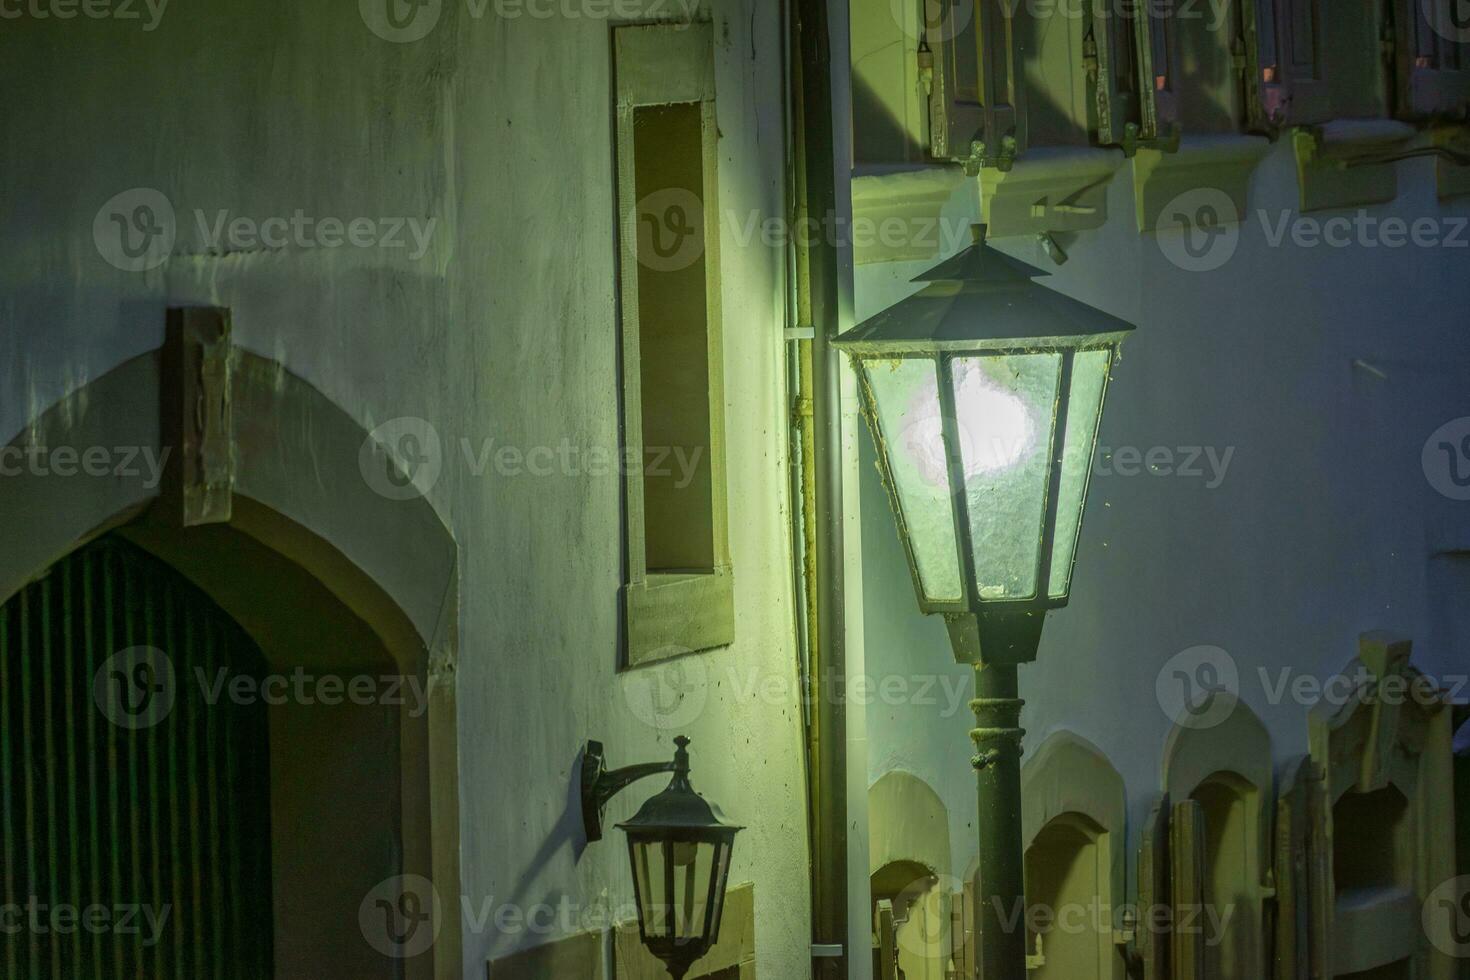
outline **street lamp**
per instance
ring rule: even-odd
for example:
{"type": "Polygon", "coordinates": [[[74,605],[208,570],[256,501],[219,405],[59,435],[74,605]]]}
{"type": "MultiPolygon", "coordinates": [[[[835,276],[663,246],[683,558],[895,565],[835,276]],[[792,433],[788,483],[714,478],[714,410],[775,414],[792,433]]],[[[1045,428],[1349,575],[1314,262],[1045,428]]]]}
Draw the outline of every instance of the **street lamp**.
{"type": "Polygon", "coordinates": [[[636,765],[608,772],[601,742],[589,742],[583,755],[581,779],[584,828],[588,842],[602,840],[606,802],[633,782],[658,773],[673,772],[673,779],[664,791],[648,799],[632,819],[616,825],[627,834],[642,943],[663,962],[674,980],[682,980],[694,962],[704,956],[718,939],[735,836],[743,828],[726,823],[719,809],[693,790],[689,780],[688,737],[677,737],[674,761],[636,765]]]}
{"type": "Polygon", "coordinates": [[[923,613],[943,615],[957,661],[976,667],[976,755],[980,836],[974,924],[979,974],[988,980],[1025,980],[1025,930],[1004,925],[1024,898],[1020,778],[1021,739],[1017,665],[1036,659],[1045,612],[1067,603],[1104,395],[1121,340],[1134,328],[1126,322],[1035,283],[1047,273],[991,249],[979,225],[972,246],[919,277],[928,286],[833,340],[854,361],[862,402],[923,613]]]}

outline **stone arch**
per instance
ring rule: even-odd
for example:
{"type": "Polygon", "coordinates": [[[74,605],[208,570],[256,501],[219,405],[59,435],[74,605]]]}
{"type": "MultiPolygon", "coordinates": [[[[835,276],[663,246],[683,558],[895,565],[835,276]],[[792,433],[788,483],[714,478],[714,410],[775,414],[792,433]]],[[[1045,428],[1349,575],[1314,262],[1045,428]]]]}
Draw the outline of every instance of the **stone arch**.
{"type": "Polygon", "coordinates": [[[1231,693],[1216,692],[1201,718],[1209,718],[1210,724],[1178,724],[1170,732],[1163,755],[1163,787],[1175,809],[1176,821],[1197,812],[1200,826],[1199,848],[1190,854],[1175,853],[1176,881],[1181,873],[1198,883],[1204,915],[1196,917],[1204,929],[1221,928],[1223,935],[1202,934],[1197,945],[1208,976],[1266,976],[1267,958],[1264,913],[1271,872],[1271,818],[1274,802],[1274,766],[1270,734],[1255,712],[1231,693]],[[1200,867],[1180,869],[1180,862],[1200,860],[1200,867]]]}
{"type": "MultiPolygon", "coordinates": [[[[359,464],[371,435],[339,406],[274,360],[227,346],[227,391],[234,475],[227,520],[181,529],[170,485],[145,463],[172,455],[160,406],[184,401],[164,367],[173,335],[163,349],[132,358],[32,417],[4,449],[9,462],[0,493],[0,602],[5,601],[67,554],[105,533],[116,531],[175,566],[247,627],[265,631],[284,622],[273,594],[283,587],[307,589],[324,624],[338,623],[379,652],[362,656],[364,665],[390,665],[397,674],[420,679],[427,699],[417,717],[398,711],[397,858],[401,872],[429,878],[449,910],[457,909],[460,888],[455,683],[458,614],[457,551],[452,535],[424,497],[393,501],[372,491],[359,464]],[[105,474],[42,472],[16,461],[38,445],[49,449],[104,447],[115,467],[105,474]],[[255,573],[255,584],[208,559],[227,548],[255,573]]],[[[462,970],[458,914],[443,915],[434,948],[404,962],[407,978],[457,978],[462,970]]],[[[341,642],[311,656],[329,657],[341,642]]]]}
{"type": "Polygon", "coordinates": [[[918,776],[902,770],[895,770],[884,774],[869,788],[870,874],[896,862],[922,865],[935,875],[951,874],[950,834],[947,808],[937,792],[918,776]]]}
{"type": "Polygon", "coordinates": [[[880,946],[890,940],[902,971],[909,977],[944,976],[951,956],[951,908],[955,893],[963,887],[952,875],[948,811],[940,797],[925,781],[910,773],[896,770],[884,774],[869,789],[870,888],[880,946]],[[878,921],[880,902],[890,905],[896,920],[891,937],[886,941],[878,921]]]}
{"type": "Polygon", "coordinates": [[[1066,730],[1052,734],[1022,767],[1023,817],[1028,902],[1056,910],[1050,933],[1030,938],[1034,978],[1060,977],[1069,980],[1123,980],[1125,963],[1112,946],[1118,908],[1125,900],[1126,790],[1123,778],[1100,749],[1082,737],[1066,730]]]}

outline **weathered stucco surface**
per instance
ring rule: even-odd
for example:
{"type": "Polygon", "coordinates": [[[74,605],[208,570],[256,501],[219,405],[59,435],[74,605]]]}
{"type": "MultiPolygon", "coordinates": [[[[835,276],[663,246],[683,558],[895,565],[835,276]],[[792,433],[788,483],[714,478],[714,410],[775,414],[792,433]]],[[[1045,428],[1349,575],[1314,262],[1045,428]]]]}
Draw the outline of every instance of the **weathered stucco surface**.
{"type": "MultiPolygon", "coordinates": [[[[722,247],[727,438],[737,631],[735,646],[679,661],[689,688],[649,708],[647,672],[617,673],[620,478],[616,470],[502,473],[484,449],[573,446],[578,453],[611,452],[619,445],[609,23],[445,0],[434,30],[410,44],[375,37],[352,2],[171,5],[152,31],[128,19],[6,20],[0,34],[0,77],[8,102],[0,128],[0,171],[7,175],[0,231],[0,432],[7,441],[34,414],[133,355],[160,345],[166,305],[211,304],[231,307],[237,345],[281,361],[369,428],[405,415],[427,420],[443,442],[442,470],[428,494],[460,545],[459,712],[463,891],[474,909],[569,901],[589,915],[630,915],[632,888],[620,835],[583,852],[572,779],[582,741],[602,738],[615,765],[666,757],[678,731],[694,738],[695,784],[743,824],[731,881],[755,880],[759,974],[802,976],[809,933],[806,839],[786,520],[782,374],[783,252],[738,240],[727,223],[722,247]],[[291,218],[299,210],[312,217],[434,220],[423,257],[405,227],[402,247],[208,247],[197,217],[291,218]],[[92,229],[102,204],[133,187],[161,191],[178,215],[173,256],[151,272],[122,272],[102,259],[92,229]],[[775,693],[755,694],[754,676],[783,678],[775,693]]],[[[782,212],[781,28],[776,5],[715,0],[721,207],[739,216],[782,212]]],[[[483,976],[485,959],[556,937],[465,928],[464,976],[483,976]]],[[[645,795],[638,789],[612,803],[609,821],[625,819],[645,795]]]]}

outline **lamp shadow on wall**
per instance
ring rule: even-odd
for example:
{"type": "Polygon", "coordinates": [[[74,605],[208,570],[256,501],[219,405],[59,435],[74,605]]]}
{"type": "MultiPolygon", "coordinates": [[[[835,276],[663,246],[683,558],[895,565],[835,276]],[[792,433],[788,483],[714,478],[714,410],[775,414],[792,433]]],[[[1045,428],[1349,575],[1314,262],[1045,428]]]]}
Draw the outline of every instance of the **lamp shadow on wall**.
{"type": "MultiPolygon", "coordinates": [[[[551,831],[531,857],[526,870],[504,903],[496,903],[498,907],[525,910],[533,906],[543,905],[554,908],[567,896],[564,891],[554,890],[543,895],[539,902],[528,902],[527,898],[532,891],[539,874],[564,847],[571,847],[573,864],[579,865],[588,846],[582,820],[580,782],[576,775],[580,772],[584,749],[579,747],[567,770],[572,775],[567,779],[565,805],[551,831]]],[[[493,960],[518,950],[512,948],[517,934],[498,931],[484,955],[493,960]]],[[[491,927],[491,919],[483,922],[466,922],[467,929],[477,926],[487,929],[491,927]]],[[[543,942],[564,938],[553,934],[541,937],[543,942]]],[[[613,924],[608,921],[604,925],[609,927],[613,924]]],[[[526,931],[534,931],[534,925],[526,931]]]]}

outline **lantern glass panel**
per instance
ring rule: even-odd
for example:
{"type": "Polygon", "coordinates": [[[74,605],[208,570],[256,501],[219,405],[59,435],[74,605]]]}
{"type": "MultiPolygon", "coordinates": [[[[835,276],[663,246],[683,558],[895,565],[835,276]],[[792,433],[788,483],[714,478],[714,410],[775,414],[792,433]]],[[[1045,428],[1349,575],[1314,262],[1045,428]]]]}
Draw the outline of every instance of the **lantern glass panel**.
{"type": "Polygon", "coordinates": [[[707,922],[715,845],[703,843],[682,842],[672,844],[675,881],[674,893],[676,905],[674,910],[675,936],[678,941],[687,941],[703,937],[707,922]]]}
{"type": "Polygon", "coordinates": [[[866,361],[866,373],[876,406],[878,427],[908,536],[922,591],[930,601],[959,601],[964,595],[948,475],[936,362],[928,357],[866,361]]]}
{"type": "Polygon", "coordinates": [[[1068,594],[1104,397],[1112,353],[1106,349],[1079,351],[1074,356],[1059,494],[1056,534],[1054,539],[1048,593],[1052,598],[1063,598],[1068,594]]]}
{"type": "Polygon", "coordinates": [[[664,870],[666,864],[665,860],[664,841],[630,841],[630,846],[640,917],[645,937],[652,939],[660,939],[669,937],[670,922],[666,910],[669,906],[666,890],[668,880],[664,870]]]}
{"type": "Polygon", "coordinates": [[[714,859],[715,893],[713,897],[714,907],[710,917],[709,936],[712,943],[718,940],[720,929],[727,886],[730,860],[734,841],[716,843],[716,851],[714,859]]]}
{"type": "Polygon", "coordinates": [[[722,911],[724,877],[727,872],[730,846],[722,843],[652,840],[629,842],[643,931],[646,939],[672,942],[676,945],[701,942],[717,928],[719,915],[722,911]]]}
{"type": "Polygon", "coordinates": [[[1038,568],[1047,503],[1055,416],[1063,355],[1053,352],[956,357],[949,364],[955,404],[955,433],[959,443],[978,595],[981,600],[1032,599],[1038,592],[1038,568]]]}

